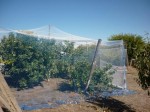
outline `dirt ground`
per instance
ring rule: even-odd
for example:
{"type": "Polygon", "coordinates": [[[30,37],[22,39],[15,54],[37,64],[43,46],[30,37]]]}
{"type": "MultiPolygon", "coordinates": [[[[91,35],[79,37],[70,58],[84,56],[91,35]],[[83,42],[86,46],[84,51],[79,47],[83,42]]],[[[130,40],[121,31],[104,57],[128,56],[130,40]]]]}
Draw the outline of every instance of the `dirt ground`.
{"type": "Polygon", "coordinates": [[[134,90],[138,93],[131,95],[126,96],[122,96],[112,97],[116,100],[122,102],[127,106],[131,108],[133,110],[137,112],[150,112],[150,96],[148,96],[147,91],[142,90],[140,86],[137,84],[136,79],[138,78],[137,71],[137,70],[131,67],[128,68],[127,79],[127,86],[129,90],[134,90]]]}
{"type": "MultiPolygon", "coordinates": [[[[137,94],[119,96],[115,96],[107,99],[103,98],[97,99],[96,101],[88,102],[83,102],[79,104],[65,104],[60,106],[56,108],[50,109],[42,109],[30,111],[25,111],[25,110],[22,112],[150,112],[150,97],[148,96],[146,91],[142,90],[140,86],[136,83],[136,78],[138,78],[137,73],[137,72],[134,68],[130,67],[128,67],[127,78],[127,88],[130,90],[135,90],[137,94]]],[[[21,99],[19,99],[20,97],[24,97],[22,96],[25,91],[20,91],[20,93],[14,91],[16,90],[12,89],[13,92],[19,102],[21,102],[21,99]]],[[[28,97],[26,98],[27,97],[22,98],[22,100],[27,100],[31,98],[36,97],[32,92],[32,90],[28,90],[28,97]]],[[[43,93],[41,89],[40,91],[40,87],[34,88],[36,90],[35,92],[42,95],[42,94],[47,95],[50,88],[48,88],[46,94],[43,93]]],[[[55,100],[60,94],[61,93],[55,92],[51,94],[51,96],[55,96],[55,100]]],[[[65,93],[65,95],[60,97],[66,97],[70,95],[76,95],[73,93],[65,93]]],[[[56,86],[54,85],[58,85],[54,82],[53,83],[53,89],[57,89],[55,88],[56,86]]],[[[46,86],[45,88],[49,87],[49,85],[44,84],[42,85],[46,86]]],[[[57,79],[61,81],[58,82],[61,82],[62,81],[59,79],[57,79]]]]}

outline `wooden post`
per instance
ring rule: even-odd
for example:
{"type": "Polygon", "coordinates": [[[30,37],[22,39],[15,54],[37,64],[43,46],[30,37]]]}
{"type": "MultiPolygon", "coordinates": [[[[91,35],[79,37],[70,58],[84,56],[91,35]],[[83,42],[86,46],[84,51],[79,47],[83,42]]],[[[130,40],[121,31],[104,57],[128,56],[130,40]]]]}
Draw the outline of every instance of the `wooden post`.
{"type": "Polygon", "coordinates": [[[7,102],[5,97],[5,100],[1,95],[0,98],[0,102],[9,110],[11,110],[10,106],[7,102]]]}
{"type": "Polygon", "coordinates": [[[86,92],[88,88],[93,74],[96,64],[96,57],[98,50],[99,47],[101,43],[101,39],[99,39],[97,43],[96,49],[95,50],[94,57],[92,63],[90,72],[87,84],[85,89],[84,92],[86,92]]]}
{"type": "Polygon", "coordinates": [[[0,97],[0,101],[2,102],[4,106],[6,106],[7,109],[11,112],[22,112],[15,98],[12,94],[9,88],[9,87],[6,82],[2,74],[1,73],[0,71],[0,88],[1,92],[0,97]]]}

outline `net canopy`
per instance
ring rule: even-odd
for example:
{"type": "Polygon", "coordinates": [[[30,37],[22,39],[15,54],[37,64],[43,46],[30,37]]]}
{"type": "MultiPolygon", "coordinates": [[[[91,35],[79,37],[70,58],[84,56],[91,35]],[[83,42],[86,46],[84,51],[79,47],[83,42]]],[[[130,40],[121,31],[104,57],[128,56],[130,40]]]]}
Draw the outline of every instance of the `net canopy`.
{"type": "Polygon", "coordinates": [[[22,108],[40,108],[36,106],[45,103],[42,106],[50,108],[56,107],[62,104],[78,103],[84,99],[80,93],[85,90],[90,93],[103,91],[107,91],[114,90],[119,88],[126,89],[126,69],[125,65],[126,53],[124,47],[123,41],[115,41],[105,42],[78,36],[73,35],[60,30],[53,26],[46,26],[34,29],[26,30],[16,30],[0,29],[0,63],[3,63],[1,70],[9,80],[7,81],[11,87],[18,89],[16,96],[19,103],[22,108]]]}
{"type": "Polygon", "coordinates": [[[96,55],[96,60],[98,67],[100,67],[102,69],[108,69],[106,73],[106,74],[110,72],[112,80],[112,85],[117,86],[115,87],[124,88],[125,90],[126,86],[126,69],[125,65],[126,57],[126,50],[124,48],[124,44],[122,40],[117,41],[103,42],[102,41],[100,48],[99,46],[97,57],[96,55]]]}
{"type": "Polygon", "coordinates": [[[2,28],[0,29],[0,33],[6,33],[13,32],[21,34],[28,35],[38,38],[50,39],[54,39],[58,41],[62,41],[66,40],[72,42],[95,42],[98,40],[92,39],[91,39],[79,36],[73,35],[69,33],[63,31],[55,27],[56,26],[46,25],[48,26],[44,26],[39,28],[24,30],[20,30],[6,29],[2,28]]]}

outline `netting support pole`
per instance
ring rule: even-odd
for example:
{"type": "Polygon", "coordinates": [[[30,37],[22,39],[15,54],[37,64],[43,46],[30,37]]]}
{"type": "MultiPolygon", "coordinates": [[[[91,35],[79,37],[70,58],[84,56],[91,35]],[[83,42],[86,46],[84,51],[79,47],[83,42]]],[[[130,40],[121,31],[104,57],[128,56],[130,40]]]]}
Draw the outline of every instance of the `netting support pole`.
{"type": "Polygon", "coordinates": [[[128,70],[129,64],[128,54],[127,47],[127,43],[124,43],[124,47],[126,50],[125,54],[126,52],[125,56],[126,54],[126,59],[125,62],[128,70]]]}
{"type": "Polygon", "coordinates": [[[84,91],[85,92],[86,92],[88,88],[93,74],[96,64],[96,56],[98,52],[98,49],[101,43],[101,39],[99,39],[97,43],[96,49],[95,50],[94,57],[92,63],[90,72],[87,84],[86,83],[86,87],[84,91]]]}
{"type": "Polygon", "coordinates": [[[50,32],[51,28],[50,30],[51,26],[49,24],[49,34],[48,35],[50,40],[50,32]]]}
{"type": "Polygon", "coordinates": [[[125,49],[126,45],[125,47],[125,43],[122,47],[122,55],[123,59],[122,57],[123,65],[124,72],[123,70],[124,82],[124,89],[127,89],[126,78],[126,71],[127,57],[127,49],[125,49]]]}
{"type": "Polygon", "coordinates": [[[88,45],[86,41],[87,53],[88,51],[88,45]]]}

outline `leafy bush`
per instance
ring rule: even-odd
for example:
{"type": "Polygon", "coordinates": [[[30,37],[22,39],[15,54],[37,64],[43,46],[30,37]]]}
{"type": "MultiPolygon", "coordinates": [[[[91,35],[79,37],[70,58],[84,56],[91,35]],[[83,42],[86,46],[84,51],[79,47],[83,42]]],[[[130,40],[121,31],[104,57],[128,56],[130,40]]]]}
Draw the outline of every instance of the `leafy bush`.
{"type": "MultiPolygon", "coordinates": [[[[139,73],[138,72],[139,78],[137,81],[141,84],[141,85],[143,89],[147,89],[150,88],[150,43],[146,43],[142,51],[137,54],[136,59],[136,68],[138,69],[139,73]]],[[[148,92],[150,96],[150,92],[148,90],[148,92]]]]}
{"type": "Polygon", "coordinates": [[[4,69],[4,73],[5,75],[9,75],[12,79],[15,85],[22,88],[25,87],[31,87],[39,83],[43,78],[43,72],[41,64],[42,63],[38,60],[40,59],[42,55],[39,52],[39,50],[34,48],[36,42],[32,40],[33,41],[28,41],[31,43],[28,43],[20,39],[20,35],[17,35],[18,38],[16,38],[14,34],[11,34],[7,37],[9,38],[3,38],[1,42],[1,49],[0,53],[2,56],[3,61],[4,59],[5,64],[4,69]]]}
{"type": "Polygon", "coordinates": [[[19,83],[20,90],[21,89],[23,89],[27,87],[27,80],[23,78],[18,81],[19,83]]]}
{"type": "MultiPolygon", "coordinates": [[[[4,74],[10,76],[16,86],[22,89],[25,88],[32,87],[39,84],[42,80],[52,78],[60,77],[69,79],[72,87],[79,91],[85,88],[88,78],[95,48],[95,46],[93,45],[88,47],[88,51],[86,46],[79,46],[78,48],[74,49],[74,43],[65,41],[66,42],[57,42],[54,40],[40,39],[30,36],[28,36],[20,34],[8,34],[10,35],[6,38],[5,36],[2,40],[0,44],[0,50],[1,48],[0,54],[5,64],[4,69],[4,74]]],[[[99,69],[97,69],[93,76],[93,85],[98,85],[99,84],[108,85],[105,83],[111,83],[111,81],[109,77],[108,78],[109,73],[105,73],[108,71],[109,67],[108,68],[103,70],[99,69]]]]}
{"type": "Polygon", "coordinates": [[[90,86],[89,87],[89,91],[101,91],[109,89],[110,86],[111,88],[112,84],[112,76],[115,72],[115,70],[113,70],[111,65],[106,65],[106,66],[100,69],[101,68],[96,68],[96,70],[94,71],[90,86]]]}
{"type": "Polygon", "coordinates": [[[74,66],[74,69],[71,74],[71,84],[73,88],[77,90],[77,88],[79,92],[80,91],[84,89],[87,82],[88,77],[90,69],[90,63],[89,63],[85,60],[81,60],[83,61],[77,61],[74,66]]]}

